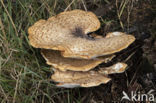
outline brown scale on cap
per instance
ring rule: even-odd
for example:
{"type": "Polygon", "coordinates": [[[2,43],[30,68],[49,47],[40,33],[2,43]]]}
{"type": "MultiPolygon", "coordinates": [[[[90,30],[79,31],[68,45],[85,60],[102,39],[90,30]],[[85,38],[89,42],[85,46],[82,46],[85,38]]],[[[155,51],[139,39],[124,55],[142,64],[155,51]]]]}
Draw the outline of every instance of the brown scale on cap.
{"type": "Polygon", "coordinates": [[[82,58],[89,59],[94,58],[99,56],[113,54],[113,53],[121,51],[123,49],[128,47],[135,39],[135,37],[131,35],[129,35],[119,32],[114,32],[113,36],[100,38],[91,39],[91,38],[86,35],[89,33],[95,31],[100,28],[100,23],[98,19],[94,13],[88,12],[80,10],[72,10],[74,11],[69,11],[61,13],[55,16],[50,18],[47,20],[40,20],[28,29],[30,44],[35,47],[37,48],[41,48],[59,50],[61,51],[63,56],[65,57],[78,58],[82,58]],[[124,34],[125,35],[118,35],[120,34],[124,34]]]}

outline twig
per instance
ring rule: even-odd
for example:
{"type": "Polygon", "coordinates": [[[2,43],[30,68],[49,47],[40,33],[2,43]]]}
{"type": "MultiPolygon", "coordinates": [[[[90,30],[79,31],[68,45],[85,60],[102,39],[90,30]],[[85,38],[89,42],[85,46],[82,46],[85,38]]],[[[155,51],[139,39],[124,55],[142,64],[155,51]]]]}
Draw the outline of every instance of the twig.
{"type": "Polygon", "coordinates": [[[67,11],[69,7],[73,4],[75,0],[73,0],[67,7],[64,11],[67,11]]]}
{"type": "Polygon", "coordinates": [[[13,100],[13,102],[11,103],[15,103],[16,101],[17,91],[19,82],[19,78],[21,74],[22,70],[22,68],[17,77],[15,89],[13,100]]]}
{"type": "Polygon", "coordinates": [[[85,6],[84,0],[81,0],[83,4],[85,11],[87,11],[86,4],[85,6]]]}
{"type": "Polygon", "coordinates": [[[1,85],[0,84],[0,88],[4,95],[5,99],[9,102],[8,97],[5,93],[1,85]]]}

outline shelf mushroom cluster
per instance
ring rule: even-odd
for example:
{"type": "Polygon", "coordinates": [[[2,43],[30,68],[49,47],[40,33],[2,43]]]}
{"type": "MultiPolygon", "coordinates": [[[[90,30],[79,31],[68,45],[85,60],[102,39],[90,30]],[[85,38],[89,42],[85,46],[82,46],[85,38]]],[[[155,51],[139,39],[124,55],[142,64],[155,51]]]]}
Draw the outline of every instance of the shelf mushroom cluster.
{"type": "Polygon", "coordinates": [[[97,66],[102,63],[106,63],[112,60],[113,57],[115,57],[114,53],[118,52],[128,47],[135,39],[135,37],[131,35],[120,32],[116,32],[108,33],[105,38],[96,34],[92,33],[100,28],[100,23],[98,19],[94,13],[81,10],[74,10],[70,11],[63,12],[46,20],[42,20],[42,19],[38,21],[28,29],[29,39],[31,45],[36,48],[41,48],[41,52],[42,56],[46,59],[47,64],[52,66],[54,68],[54,74],[51,76],[52,80],[58,83],[57,86],[62,87],[68,87],[68,88],[80,86],[81,87],[88,87],[97,86],[103,83],[106,83],[112,79],[108,77],[108,74],[124,72],[127,66],[127,64],[120,62],[108,67],[101,68],[95,71],[96,70],[92,70],[97,66]]]}

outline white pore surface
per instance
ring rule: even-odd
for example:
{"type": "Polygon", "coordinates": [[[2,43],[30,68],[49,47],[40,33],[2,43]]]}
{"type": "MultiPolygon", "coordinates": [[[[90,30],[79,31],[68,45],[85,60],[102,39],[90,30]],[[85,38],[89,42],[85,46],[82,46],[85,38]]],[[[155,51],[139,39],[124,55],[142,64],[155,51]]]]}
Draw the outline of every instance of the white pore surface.
{"type": "Polygon", "coordinates": [[[80,87],[80,85],[78,84],[70,84],[64,83],[66,84],[58,85],[56,86],[58,87],[71,88],[80,87]]]}
{"type": "Polygon", "coordinates": [[[116,71],[119,71],[123,66],[123,64],[122,63],[118,63],[118,65],[117,63],[113,69],[116,71]]]}
{"type": "Polygon", "coordinates": [[[116,36],[123,34],[120,32],[113,32],[112,34],[116,36]]]}

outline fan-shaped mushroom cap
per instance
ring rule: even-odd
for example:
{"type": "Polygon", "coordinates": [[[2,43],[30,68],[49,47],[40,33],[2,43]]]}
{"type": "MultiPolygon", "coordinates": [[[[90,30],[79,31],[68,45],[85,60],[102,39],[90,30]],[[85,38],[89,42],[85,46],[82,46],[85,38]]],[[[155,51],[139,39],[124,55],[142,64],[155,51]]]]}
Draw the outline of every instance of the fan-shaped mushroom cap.
{"type": "Polygon", "coordinates": [[[99,56],[111,54],[119,51],[125,48],[131,44],[135,39],[134,36],[130,35],[119,35],[103,38],[91,38],[86,35],[87,33],[92,32],[96,30],[100,27],[100,23],[98,19],[93,13],[80,10],[72,10],[74,11],[69,11],[61,13],[56,16],[52,17],[47,20],[40,20],[28,29],[30,44],[35,47],[37,48],[41,48],[59,50],[61,51],[63,56],[65,57],[78,58],[84,58],[88,59],[93,58],[99,56]]]}
{"type": "Polygon", "coordinates": [[[66,71],[65,72],[57,70],[55,70],[54,74],[51,76],[52,80],[56,81],[54,82],[58,82],[60,83],[56,85],[59,87],[63,87],[70,88],[79,86],[84,87],[88,87],[97,86],[103,83],[106,83],[110,81],[111,79],[107,77],[108,74],[119,73],[120,73],[124,72],[127,66],[127,64],[123,63],[117,63],[112,66],[108,67],[106,67],[102,68],[96,71],[91,70],[93,71],[82,72],[66,71]]]}
{"type": "Polygon", "coordinates": [[[92,59],[80,59],[70,58],[66,58],[61,55],[60,51],[53,50],[43,49],[41,51],[42,56],[46,59],[47,63],[47,64],[51,65],[55,68],[57,68],[62,71],[70,70],[77,71],[87,71],[95,67],[99,64],[103,62],[105,62],[105,63],[111,60],[114,56],[115,55],[106,56],[98,58],[92,59]]]}
{"type": "Polygon", "coordinates": [[[74,10],[72,11],[67,11],[59,14],[48,19],[47,21],[42,19],[38,21],[32,26],[28,29],[30,44],[35,47],[37,48],[41,48],[52,49],[60,50],[63,45],[61,44],[73,37],[77,38],[77,36],[83,36],[83,34],[88,34],[86,33],[92,32],[96,30],[100,27],[100,23],[96,15],[91,12],[88,12],[80,10],[74,10]]]}
{"type": "Polygon", "coordinates": [[[95,71],[81,72],[68,71],[64,72],[56,70],[54,74],[51,76],[52,80],[56,81],[54,82],[58,82],[60,83],[56,85],[59,87],[63,87],[68,88],[77,87],[81,86],[79,87],[88,87],[97,86],[101,84],[102,83],[106,83],[110,81],[111,79],[107,77],[105,76],[107,75],[101,74],[95,71]]]}
{"type": "Polygon", "coordinates": [[[62,54],[64,57],[68,57],[83,58],[89,59],[104,55],[109,55],[120,51],[126,48],[133,42],[134,42],[135,38],[134,36],[130,35],[120,32],[116,32],[114,33],[112,32],[113,35],[112,36],[110,32],[109,34],[110,35],[104,38],[96,38],[93,40],[78,38],[76,39],[78,40],[75,40],[71,39],[72,44],[68,44],[70,48],[66,50],[63,51],[62,54]],[[116,34],[118,35],[115,35],[116,34]]]}

